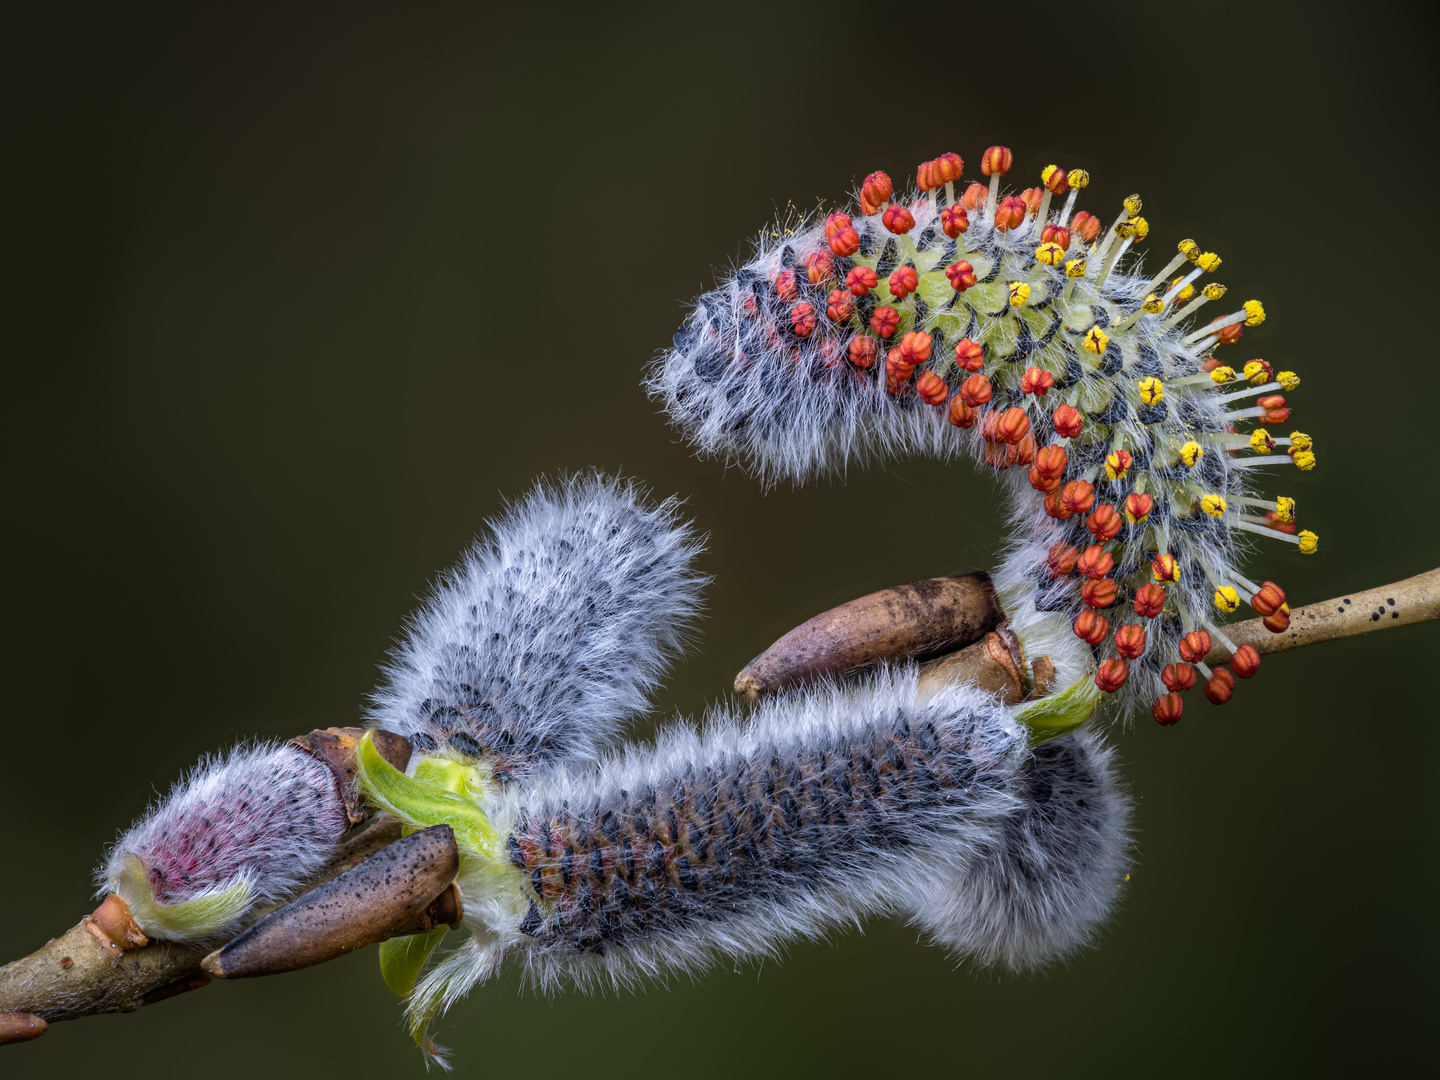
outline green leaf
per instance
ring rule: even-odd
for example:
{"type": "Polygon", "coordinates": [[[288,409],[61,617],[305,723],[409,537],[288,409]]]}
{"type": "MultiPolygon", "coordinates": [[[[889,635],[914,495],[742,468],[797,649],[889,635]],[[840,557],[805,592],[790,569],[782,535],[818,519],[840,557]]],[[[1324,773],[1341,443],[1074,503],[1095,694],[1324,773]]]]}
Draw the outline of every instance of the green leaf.
{"type": "Polygon", "coordinates": [[[1016,720],[1029,731],[1029,743],[1034,746],[1065,734],[1084,723],[1094,712],[1103,697],[1092,677],[1088,675],[1078,680],[1061,692],[1020,706],[1015,713],[1016,720]]]}
{"type": "Polygon", "coordinates": [[[381,943],[379,951],[380,971],[386,984],[398,997],[407,998],[413,990],[426,961],[445,934],[448,927],[441,925],[427,933],[393,938],[381,943]]]}
{"type": "Polygon", "coordinates": [[[445,790],[421,779],[408,777],[383,758],[374,746],[372,736],[367,732],[360,742],[356,756],[357,770],[362,789],[370,803],[393,814],[403,822],[422,828],[443,824],[451,826],[460,849],[492,859],[498,857],[499,837],[474,800],[465,794],[445,790]]]}

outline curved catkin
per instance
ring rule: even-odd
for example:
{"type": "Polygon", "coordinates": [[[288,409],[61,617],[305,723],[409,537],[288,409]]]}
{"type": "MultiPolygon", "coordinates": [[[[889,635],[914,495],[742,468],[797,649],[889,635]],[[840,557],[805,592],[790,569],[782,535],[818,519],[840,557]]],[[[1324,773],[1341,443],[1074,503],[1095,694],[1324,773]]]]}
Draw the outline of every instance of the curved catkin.
{"type": "Polygon", "coordinates": [[[350,824],[334,775],[322,762],[291,746],[240,747],[201,763],[118,839],[97,876],[102,892],[113,891],[123,897],[146,935],[173,940],[198,940],[224,929],[257,905],[286,898],[318,869],[350,824]]]}
{"type": "Polygon", "coordinates": [[[1265,322],[1264,306],[1252,299],[1208,322],[1226,288],[1196,280],[1219,269],[1221,259],[1187,239],[1156,273],[1135,256],[1151,233],[1139,196],[1129,196],[1111,226],[1074,206],[1089,174],[1047,166],[1038,187],[1007,195],[999,182],[1014,162],[1009,149],[992,146],[981,161],[988,180],[955,197],[964,161],[950,153],[917,169],[916,189],[902,193],[883,172],[867,176],[856,206],[773,228],[761,236],[751,259],[698,299],[647,380],[650,390],[697,451],[740,463],[767,485],[844,471],[850,464],[911,454],[947,459],[967,455],[1003,474],[1010,529],[1005,557],[995,576],[1007,608],[1032,603],[1091,647],[1096,685],[1115,696],[1118,713],[1148,703],[1157,722],[1173,725],[1183,712],[1182,693],[1202,681],[1207,699],[1222,704],[1260,665],[1254,646],[1235,646],[1224,633],[1223,619],[1247,602],[1276,634],[1289,628],[1285,592],[1272,581],[1252,582],[1240,568],[1251,542],[1261,536],[1312,554],[1319,539],[1298,527],[1294,498],[1260,498],[1253,481],[1261,469],[1315,466],[1312,438],[1301,431],[1270,433],[1290,421],[1285,396],[1301,383],[1295,374],[1260,358],[1231,360],[1244,329],[1265,322]],[[1231,654],[1231,665],[1211,671],[1201,660],[1216,645],[1231,654]]]}
{"type": "Polygon", "coordinates": [[[562,759],[594,760],[626,719],[646,709],[648,695],[681,643],[704,580],[689,567],[700,545],[693,531],[678,518],[674,499],[651,507],[631,483],[595,475],[541,484],[512,508],[437,586],[392,659],[369,716],[381,727],[407,736],[420,753],[440,748],[490,760],[504,773],[562,759]]]}

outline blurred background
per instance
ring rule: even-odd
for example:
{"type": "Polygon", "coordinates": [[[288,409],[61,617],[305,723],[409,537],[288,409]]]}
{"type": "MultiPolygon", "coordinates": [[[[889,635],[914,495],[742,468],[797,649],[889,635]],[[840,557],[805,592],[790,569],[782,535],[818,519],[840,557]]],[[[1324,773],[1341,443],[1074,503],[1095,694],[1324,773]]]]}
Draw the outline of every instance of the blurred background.
{"type": "MultiPolygon", "coordinates": [[[[742,664],[795,623],[848,598],[914,578],[991,566],[1000,536],[991,481],[966,469],[913,460],[768,495],[739,472],[693,459],[639,388],[641,372],[701,292],[779,209],[841,203],[871,169],[911,178],[918,162],[954,149],[974,175],[986,145],[1013,147],[1019,188],[1051,162],[1092,172],[1081,206],[1105,217],[1139,191],[1158,254],[1188,235],[1221,254],[1232,297],[1262,299],[1270,318],[1236,348],[1301,372],[1295,423],[1317,439],[1320,469],[1281,477],[1323,550],[1310,560],[1271,545],[1254,565],[1302,604],[1412,575],[1440,563],[1435,500],[1415,470],[1433,455],[1428,397],[1440,310],[1425,283],[1426,185],[1436,174],[1436,70],[1418,4],[907,7],[685,5],[567,15],[548,6],[250,7],[49,4],[11,13],[5,38],[4,300],[5,591],[0,959],[25,954],[90,911],[91,872],[108,841],[201,754],[241,739],[354,722],[408,611],[483,524],[542,474],[600,466],[681,496],[710,543],[702,567],[715,577],[699,639],[636,734],[722,698],[742,664]]],[[[1222,710],[1195,698],[1180,725],[1114,732],[1138,806],[1139,856],[1124,905],[1102,946],[1034,980],[961,969],[896,922],[632,996],[536,998],[507,976],[473,994],[442,1027],[463,1075],[815,1075],[880,1071],[1027,1074],[1337,1072],[1396,1065],[1417,1049],[1437,1009],[1435,664],[1440,624],[1278,656],[1222,710]]],[[[136,1013],[57,1025],[39,1042],[0,1050],[4,1076],[422,1074],[371,951],[305,973],[211,987],[136,1013]]]]}

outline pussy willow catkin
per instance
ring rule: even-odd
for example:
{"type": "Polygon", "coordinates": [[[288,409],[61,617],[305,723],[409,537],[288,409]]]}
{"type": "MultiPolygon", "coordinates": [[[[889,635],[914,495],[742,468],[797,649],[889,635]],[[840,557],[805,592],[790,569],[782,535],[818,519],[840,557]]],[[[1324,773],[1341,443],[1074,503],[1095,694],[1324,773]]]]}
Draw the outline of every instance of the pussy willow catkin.
{"type": "Polygon", "coordinates": [[[872,457],[912,453],[950,458],[968,453],[1003,473],[1010,512],[1008,550],[997,575],[1007,607],[1058,613],[1094,652],[1096,684],[1128,706],[1147,704],[1160,724],[1176,723],[1199,672],[1207,699],[1221,704],[1260,664],[1254,646],[1235,647],[1224,635],[1223,619],[1247,602],[1277,634],[1289,626],[1285,592],[1274,583],[1246,578],[1239,564],[1249,539],[1264,537],[1313,553],[1316,534],[1298,529],[1294,499],[1258,497],[1254,478],[1266,467],[1314,467],[1312,440],[1301,432],[1272,436],[1291,416],[1284,397],[1300,380],[1260,359],[1225,364],[1214,354],[1266,317],[1255,299],[1206,322],[1226,288],[1199,282],[1222,262],[1187,238],[1160,270],[1142,273],[1135,253],[1151,232],[1138,196],[1130,196],[1110,224],[1075,206],[1089,174],[1047,166],[1039,186],[1006,196],[999,185],[1014,161],[1007,147],[990,147],[980,161],[988,184],[973,183],[957,198],[964,163],[953,153],[922,164],[911,192],[899,195],[884,172],[867,176],[854,208],[762,233],[753,258],[700,300],[651,374],[650,387],[698,450],[737,460],[766,482],[803,480],[872,457]],[[1216,642],[1232,654],[1231,664],[1213,671],[1202,662],[1216,642]]]}

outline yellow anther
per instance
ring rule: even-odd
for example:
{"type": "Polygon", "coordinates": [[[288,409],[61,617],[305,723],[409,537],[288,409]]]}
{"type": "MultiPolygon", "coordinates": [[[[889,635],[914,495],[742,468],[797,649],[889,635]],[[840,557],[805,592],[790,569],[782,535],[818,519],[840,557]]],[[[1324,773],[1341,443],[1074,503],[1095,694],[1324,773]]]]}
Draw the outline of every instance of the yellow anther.
{"type": "Polygon", "coordinates": [[[1200,443],[1194,440],[1189,440],[1181,447],[1179,453],[1180,459],[1187,468],[1193,468],[1203,456],[1204,450],[1200,443]]]}
{"type": "Polygon", "coordinates": [[[1282,523],[1288,523],[1293,521],[1297,502],[1291,497],[1277,496],[1275,514],[1277,519],[1282,523]]]}
{"type": "Polygon", "coordinates": [[[1137,386],[1142,403],[1148,406],[1164,401],[1165,393],[1163,384],[1158,377],[1149,376],[1139,380],[1137,386]]]}
{"type": "Polygon", "coordinates": [[[1189,283],[1182,285],[1184,279],[1183,276],[1171,280],[1169,288],[1173,290],[1179,288],[1175,296],[1175,302],[1180,303],[1188,302],[1195,295],[1195,290],[1194,285],[1189,283]]]}
{"type": "Polygon", "coordinates": [[[1206,494],[1201,501],[1201,509],[1210,516],[1219,519],[1226,510],[1226,503],[1222,495],[1216,494],[1206,494]]]}
{"type": "Polygon", "coordinates": [[[1269,380],[1269,371],[1262,360],[1253,360],[1244,365],[1243,374],[1253,385],[1261,385],[1269,380]]]}
{"type": "Polygon", "coordinates": [[[1134,229],[1136,241],[1142,241],[1148,236],[1149,228],[1148,221],[1142,217],[1135,217],[1131,223],[1134,229]]]}
{"type": "Polygon", "coordinates": [[[1213,598],[1216,608],[1223,612],[1230,613],[1237,611],[1241,603],[1238,594],[1232,586],[1222,586],[1216,590],[1213,598]]]}
{"type": "Polygon", "coordinates": [[[1147,313],[1153,314],[1160,313],[1165,308],[1159,296],[1152,293],[1147,296],[1142,304],[1142,310],[1147,313]]]}
{"type": "Polygon", "coordinates": [[[1200,255],[1200,250],[1193,240],[1188,238],[1181,240],[1177,246],[1178,252],[1193,262],[1200,255]]]}
{"type": "Polygon", "coordinates": [[[1081,189],[1088,185],[1090,177],[1087,171],[1082,169],[1075,169],[1067,172],[1067,183],[1070,189],[1075,190],[1081,189]]]}
{"type": "Polygon", "coordinates": [[[1081,278],[1085,276],[1087,266],[1085,258],[1079,258],[1065,262],[1066,278],[1081,278]]]}
{"type": "Polygon", "coordinates": [[[1314,554],[1318,549],[1318,536],[1314,532],[1307,530],[1302,530],[1298,535],[1298,543],[1299,549],[1302,554],[1314,554]]]}
{"type": "Polygon", "coordinates": [[[1267,453],[1274,448],[1275,444],[1273,439],[1264,428],[1257,428],[1252,434],[1249,441],[1250,449],[1257,453],[1267,453]]]}
{"type": "Polygon", "coordinates": [[[1042,171],[1041,176],[1042,184],[1048,187],[1051,178],[1057,170],[1058,166],[1052,164],[1046,166],[1042,171]]]}
{"type": "Polygon", "coordinates": [[[1105,470],[1108,479],[1112,481],[1124,478],[1128,472],[1130,455],[1126,454],[1122,457],[1120,452],[1113,452],[1105,459],[1105,470]]]}
{"type": "Polygon", "coordinates": [[[1316,455],[1311,451],[1305,450],[1294,452],[1292,459],[1295,465],[1303,471],[1308,471],[1314,468],[1316,464],[1316,455]]]}
{"type": "Polygon", "coordinates": [[[1262,304],[1257,300],[1249,300],[1244,303],[1243,307],[1247,317],[1245,323],[1248,326],[1255,326],[1264,322],[1266,317],[1262,304]]]}
{"type": "Polygon", "coordinates": [[[1222,384],[1233,381],[1237,378],[1236,372],[1231,367],[1222,365],[1214,369],[1209,373],[1212,381],[1217,384],[1222,384]]]}
{"type": "Polygon", "coordinates": [[[1030,285],[1018,281],[1009,283],[1009,302],[1012,307],[1019,307],[1024,305],[1028,302],[1031,292],[1030,285]]]}
{"type": "Polygon", "coordinates": [[[1217,283],[1206,284],[1202,292],[1204,296],[1207,300],[1217,300],[1224,296],[1227,290],[1225,286],[1217,283]]]}
{"type": "Polygon", "coordinates": [[[1204,252],[1199,255],[1193,260],[1198,267],[1207,273],[1212,272],[1218,268],[1222,262],[1221,258],[1216,254],[1212,252],[1204,252]]]}
{"type": "Polygon", "coordinates": [[[1289,436],[1296,450],[1308,450],[1313,448],[1313,440],[1308,434],[1298,431],[1292,431],[1289,436]]]}
{"type": "Polygon", "coordinates": [[[1120,222],[1115,226],[1115,234],[1124,239],[1135,236],[1137,231],[1134,219],[1120,222]]]}
{"type": "Polygon", "coordinates": [[[1138,194],[1132,194],[1125,199],[1123,205],[1128,215],[1132,218],[1136,217],[1140,213],[1143,204],[1141,198],[1138,194]]]}
{"type": "Polygon", "coordinates": [[[1110,337],[1099,326],[1092,326],[1085,334],[1083,340],[1083,346],[1085,350],[1097,355],[1104,355],[1110,337]]]}
{"type": "Polygon", "coordinates": [[[1058,243],[1048,242],[1039,246],[1036,253],[1036,257],[1039,262],[1049,266],[1056,266],[1063,262],[1065,251],[1058,243]]]}
{"type": "Polygon", "coordinates": [[[1292,391],[1298,387],[1300,380],[1297,374],[1291,371],[1281,371],[1275,377],[1285,391],[1292,391]]]}

